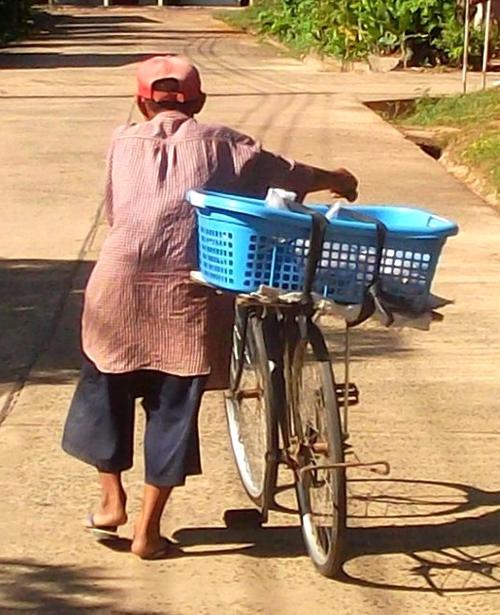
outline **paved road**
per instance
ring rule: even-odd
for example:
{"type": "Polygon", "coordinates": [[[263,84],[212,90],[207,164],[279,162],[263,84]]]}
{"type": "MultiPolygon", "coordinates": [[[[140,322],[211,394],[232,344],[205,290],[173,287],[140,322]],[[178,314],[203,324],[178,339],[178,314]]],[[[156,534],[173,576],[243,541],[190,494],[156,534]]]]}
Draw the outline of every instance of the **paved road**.
{"type": "MultiPolygon", "coordinates": [[[[70,10],[55,13],[54,33],[9,49],[2,57],[0,179],[3,201],[0,246],[0,390],[9,415],[0,429],[0,534],[0,612],[75,613],[79,612],[186,615],[193,613],[298,614],[309,608],[318,613],[497,613],[500,607],[500,491],[498,478],[500,337],[496,319],[500,294],[500,218],[495,212],[359,102],[412,96],[428,88],[437,94],[459,90],[459,75],[320,73],[212,20],[207,10],[70,10]],[[228,446],[220,396],[207,395],[202,416],[204,473],[175,494],[164,527],[180,541],[186,555],[174,560],[147,564],[93,543],[80,529],[79,520],[97,496],[93,472],[59,453],[60,429],[78,371],[78,316],[84,283],[104,233],[98,216],[104,151],[113,125],[126,120],[130,110],[134,63],[151,52],[169,50],[189,52],[201,67],[210,97],[203,118],[225,122],[262,138],[267,146],[312,163],[350,166],[361,176],[361,201],[418,203],[459,221],[461,233],[445,250],[435,291],[456,299],[443,322],[429,333],[366,328],[355,333],[355,377],[363,392],[363,403],[352,415],[353,442],[360,458],[389,460],[394,468],[389,480],[374,480],[363,474],[351,474],[350,548],[343,579],[332,583],[316,575],[305,556],[295,518],[276,514],[264,530],[237,534],[224,529],[221,519],[225,509],[248,505],[236,478],[228,446]],[[24,389],[15,385],[30,373],[24,389]]],[[[136,468],[127,477],[133,513],[137,506],[143,466],[139,454],[136,468]]]]}

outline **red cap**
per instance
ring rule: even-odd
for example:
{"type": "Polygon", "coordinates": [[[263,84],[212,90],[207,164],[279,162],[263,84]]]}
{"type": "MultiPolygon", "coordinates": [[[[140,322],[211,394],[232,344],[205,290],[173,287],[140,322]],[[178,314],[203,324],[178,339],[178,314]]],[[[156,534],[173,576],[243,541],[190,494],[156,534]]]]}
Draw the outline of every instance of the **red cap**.
{"type": "Polygon", "coordinates": [[[137,72],[137,95],[147,99],[159,102],[163,100],[171,100],[183,103],[199,99],[202,94],[200,74],[197,69],[186,56],[168,54],[163,56],[156,56],[144,61],[139,64],[137,72]],[[155,82],[164,79],[176,79],[179,85],[178,90],[171,92],[166,92],[154,89],[155,82]]]}

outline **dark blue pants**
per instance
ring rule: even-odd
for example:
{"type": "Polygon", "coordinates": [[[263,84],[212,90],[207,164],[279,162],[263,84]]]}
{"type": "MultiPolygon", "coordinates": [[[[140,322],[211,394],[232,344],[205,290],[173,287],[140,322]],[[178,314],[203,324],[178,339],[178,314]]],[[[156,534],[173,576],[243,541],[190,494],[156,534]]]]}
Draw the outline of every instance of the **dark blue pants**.
{"type": "Polygon", "coordinates": [[[176,486],[184,484],[186,476],[200,474],[201,470],[198,427],[198,413],[207,376],[181,377],[150,370],[143,370],[121,374],[103,374],[87,358],[82,368],[80,379],[71,404],[64,428],[62,447],[69,454],[96,467],[100,471],[115,473],[130,469],[133,463],[135,400],[140,397],[146,414],[144,445],[146,483],[159,486],[176,486]]]}

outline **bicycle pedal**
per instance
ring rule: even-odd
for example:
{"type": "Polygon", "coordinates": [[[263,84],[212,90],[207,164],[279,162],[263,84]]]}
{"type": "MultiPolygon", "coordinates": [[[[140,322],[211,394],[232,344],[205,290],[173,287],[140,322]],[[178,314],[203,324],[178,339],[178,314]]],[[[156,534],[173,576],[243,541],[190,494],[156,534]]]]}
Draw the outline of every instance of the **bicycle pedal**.
{"type": "Polygon", "coordinates": [[[255,509],[232,509],[224,511],[223,519],[226,527],[235,529],[242,528],[260,528],[264,521],[263,517],[260,511],[255,509]]]}
{"type": "MultiPolygon", "coordinates": [[[[353,383],[349,383],[348,388],[347,394],[347,398],[348,406],[357,405],[360,401],[360,395],[358,387],[353,383]]],[[[335,390],[337,401],[339,405],[344,405],[345,401],[346,388],[344,383],[335,385],[335,390]]]]}

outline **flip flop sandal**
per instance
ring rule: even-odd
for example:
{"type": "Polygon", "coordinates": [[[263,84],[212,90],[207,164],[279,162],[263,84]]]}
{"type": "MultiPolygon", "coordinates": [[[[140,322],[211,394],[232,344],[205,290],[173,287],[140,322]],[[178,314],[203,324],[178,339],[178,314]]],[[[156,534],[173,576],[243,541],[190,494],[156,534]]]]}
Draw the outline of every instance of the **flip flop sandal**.
{"type": "Polygon", "coordinates": [[[163,545],[149,555],[140,557],[140,559],[147,561],[156,560],[160,560],[169,558],[180,552],[180,550],[178,546],[167,538],[163,538],[163,545]]]}
{"type": "Polygon", "coordinates": [[[118,536],[117,531],[118,530],[117,526],[105,526],[97,525],[94,520],[94,513],[89,513],[87,517],[85,528],[87,530],[99,538],[115,538],[118,536]]]}

